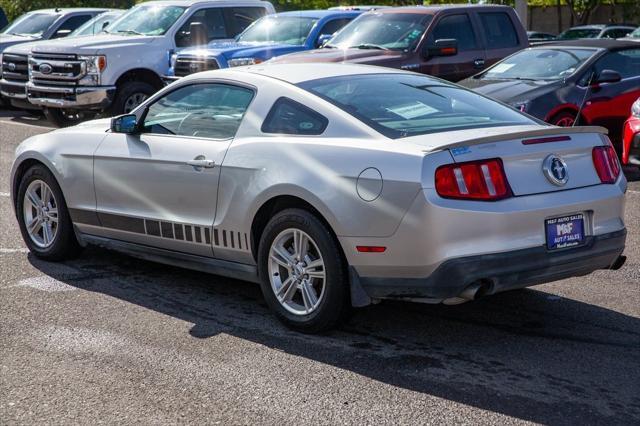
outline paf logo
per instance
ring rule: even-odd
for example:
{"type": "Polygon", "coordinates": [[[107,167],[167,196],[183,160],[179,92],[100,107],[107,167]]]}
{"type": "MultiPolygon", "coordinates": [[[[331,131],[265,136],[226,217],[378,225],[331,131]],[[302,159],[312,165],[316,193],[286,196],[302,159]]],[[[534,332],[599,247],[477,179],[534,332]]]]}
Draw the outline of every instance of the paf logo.
{"type": "Polygon", "coordinates": [[[558,236],[562,236],[570,234],[573,232],[573,223],[569,222],[569,223],[560,224],[556,225],[557,229],[557,234],[558,236]]]}

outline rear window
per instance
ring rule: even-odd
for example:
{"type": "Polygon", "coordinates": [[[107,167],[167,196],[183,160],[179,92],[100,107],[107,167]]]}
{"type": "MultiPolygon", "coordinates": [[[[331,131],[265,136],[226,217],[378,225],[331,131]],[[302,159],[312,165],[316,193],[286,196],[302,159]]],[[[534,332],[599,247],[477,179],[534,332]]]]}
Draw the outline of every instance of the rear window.
{"type": "Polygon", "coordinates": [[[487,127],[537,124],[532,119],[508,107],[461,87],[425,76],[398,74],[369,74],[327,78],[303,82],[298,86],[332,103],[387,137],[396,138],[440,132],[487,127]]]}
{"type": "Polygon", "coordinates": [[[480,17],[488,48],[493,49],[517,47],[519,43],[516,31],[510,18],[506,13],[500,12],[496,13],[480,13],[480,17]]]}

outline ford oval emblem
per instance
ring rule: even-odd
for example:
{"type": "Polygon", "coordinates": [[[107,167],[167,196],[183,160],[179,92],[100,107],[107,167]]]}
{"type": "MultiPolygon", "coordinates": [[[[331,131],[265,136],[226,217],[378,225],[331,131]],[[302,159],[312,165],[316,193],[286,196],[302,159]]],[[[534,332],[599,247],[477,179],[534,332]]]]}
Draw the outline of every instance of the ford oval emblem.
{"type": "Polygon", "coordinates": [[[547,156],[543,162],[543,171],[547,179],[553,184],[559,186],[564,186],[568,181],[569,177],[566,163],[562,158],[554,154],[552,154],[547,156]]]}
{"type": "Polygon", "coordinates": [[[41,74],[50,74],[53,70],[52,66],[50,64],[44,63],[39,65],[38,70],[41,74]]]}

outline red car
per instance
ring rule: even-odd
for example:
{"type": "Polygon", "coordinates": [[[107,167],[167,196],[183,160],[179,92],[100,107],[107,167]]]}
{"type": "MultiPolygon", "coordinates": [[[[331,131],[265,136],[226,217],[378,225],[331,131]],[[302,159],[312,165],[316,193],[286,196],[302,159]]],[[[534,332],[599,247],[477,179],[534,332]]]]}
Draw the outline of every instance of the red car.
{"type": "Polygon", "coordinates": [[[640,166],[640,98],[638,98],[632,106],[631,111],[631,116],[626,121],[623,128],[623,147],[622,158],[623,164],[631,164],[640,166]]]}

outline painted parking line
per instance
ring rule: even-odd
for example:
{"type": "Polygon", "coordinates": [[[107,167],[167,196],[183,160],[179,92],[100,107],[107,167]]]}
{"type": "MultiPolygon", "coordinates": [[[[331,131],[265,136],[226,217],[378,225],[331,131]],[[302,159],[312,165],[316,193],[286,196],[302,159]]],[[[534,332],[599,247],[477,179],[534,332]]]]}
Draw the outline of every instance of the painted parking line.
{"type": "Polygon", "coordinates": [[[49,292],[65,292],[77,290],[77,287],[72,286],[49,276],[38,276],[36,277],[28,278],[20,281],[15,285],[9,286],[8,288],[15,287],[27,287],[42,291],[49,292]]]}
{"type": "Polygon", "coordinates": [[[20,253],[29,253],[29,250],[26,248],[0,248],[0,254],[20,253]]]}
{"type": "Polygon", "coordinates": [[[10,195],[10,193],[4,192],[0,192],[0,197],[9,197],[10,195]]]}

